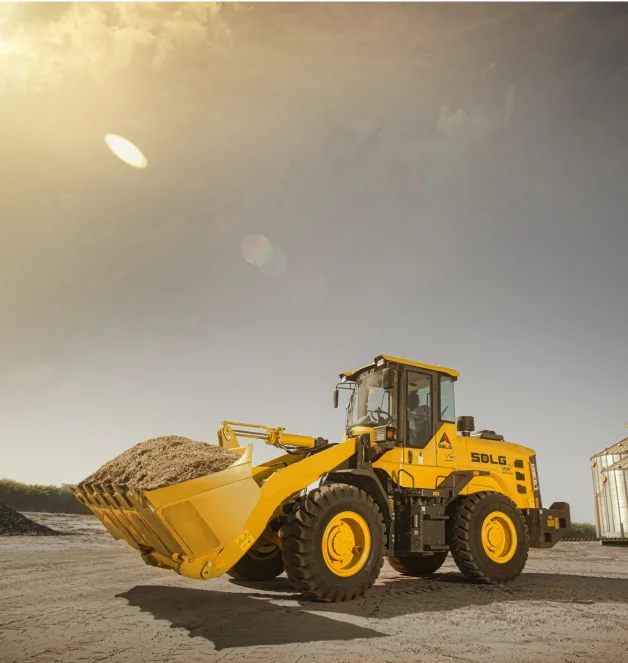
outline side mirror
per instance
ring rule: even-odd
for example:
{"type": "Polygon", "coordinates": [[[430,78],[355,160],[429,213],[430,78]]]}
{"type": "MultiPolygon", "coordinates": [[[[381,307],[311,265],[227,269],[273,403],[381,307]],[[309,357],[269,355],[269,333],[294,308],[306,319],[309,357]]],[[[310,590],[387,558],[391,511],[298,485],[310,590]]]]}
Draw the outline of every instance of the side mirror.
{"type": "Polygon", "coordinates": [[[383,389],[388,390],[393,388],[394,384],[394,373],[392,368],[388,367],[383,369],[382,380],[382,385],[383,389]]]}
{"type": "Polygon", "coordinates": [[[335,389],[334,391],[333,400],[333,404],[335,409],[339,408],[338,407],[339,399],[339,393],[338,389],[335,389]]]}

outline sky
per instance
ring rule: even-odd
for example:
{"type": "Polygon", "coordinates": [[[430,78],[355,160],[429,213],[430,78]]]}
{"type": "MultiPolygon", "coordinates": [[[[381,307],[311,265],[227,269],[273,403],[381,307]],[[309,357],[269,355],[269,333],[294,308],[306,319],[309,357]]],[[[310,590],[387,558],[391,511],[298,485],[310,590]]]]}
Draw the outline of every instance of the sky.
{"type": "MultiPolygon", "coordinates": [[[[222,419],[232,419],[283,427],[290,432],[341,439],[345,413],[331,406],[338,374],[368,364],[380,353],[456,368],[459,372],[456,413],[474,415],[477,429],[488,428],[537,451],[543,501],[570,501],[573,519],[594,521],[590,456],[628,435],[627,256],[628,88],[628,12],[623,4],[171,4],[2,4],[0,16],[0,476],[31,483],[75,483],[136,442],[169,433],[212,442],[222,419]],[[114,133],[132,141],[146,157],[147,168],[133,168],[113,156],[104,139],[114,133]]],[[[275,450],[260,444],[255,460],[271,458],[275,450]]]]}

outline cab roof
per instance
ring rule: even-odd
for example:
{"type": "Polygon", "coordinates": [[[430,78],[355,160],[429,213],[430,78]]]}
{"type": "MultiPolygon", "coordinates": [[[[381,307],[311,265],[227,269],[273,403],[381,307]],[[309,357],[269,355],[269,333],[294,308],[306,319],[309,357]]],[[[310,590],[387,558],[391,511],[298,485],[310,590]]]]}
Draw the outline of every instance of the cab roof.
{"type": "Polygon", "coordinates": [[[411,361],[404,358],[399,358],[386,355],[379,355],[372,363],[354,371],[342,373],[339,375],[349,380],[354,380],[359,374],[368,369],[375,367],[380,360],[423,369],[430,371],[442,373],[455,377],[459,377],[459,372],[453,369],[435,365],[411,361]]]}

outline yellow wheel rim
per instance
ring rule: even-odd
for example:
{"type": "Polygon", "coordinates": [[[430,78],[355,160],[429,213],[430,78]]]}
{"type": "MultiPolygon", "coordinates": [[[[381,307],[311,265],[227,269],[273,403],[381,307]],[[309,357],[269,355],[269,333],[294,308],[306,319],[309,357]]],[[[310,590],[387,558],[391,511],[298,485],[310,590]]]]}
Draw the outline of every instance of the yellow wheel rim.
{"type": "Polygon", "coordinates": [[[493,561],[500,564],[504,564],[510,561],[513,557],[517,549],[518,538],[515,526],[511,518],[504,513],[499,511],[494,511],[486,517],[483,523],[481,534],[483,548],[489,558],[493,561]]]}
{"type": "Polygon", "coordinates": [[[368,559],[371,547],[371,535],[366,521],[355,512],[346,511],[338,514],[329,522],[323,534],[322,541],[322,549],[324,560],[328,568],[335,574],[341,577],[348,577],[356,574],[362,569],[368,559]]]}

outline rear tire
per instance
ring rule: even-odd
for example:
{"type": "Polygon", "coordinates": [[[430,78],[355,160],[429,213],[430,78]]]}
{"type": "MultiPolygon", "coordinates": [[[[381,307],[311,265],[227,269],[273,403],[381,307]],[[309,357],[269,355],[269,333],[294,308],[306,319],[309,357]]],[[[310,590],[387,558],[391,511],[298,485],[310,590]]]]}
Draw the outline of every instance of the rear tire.
{"type": "Polygon", "coordinates": [[[334,482],[311,491],[307,497],[297,502],[281,530],[283,560],[288,577],[295,588],[307,598],[328,602],[344,602],[363,596],[375,583],[382,567],[386,548],[386,535],[383,517],[374,500],[364,491],[354,486],[334,482]]]}
{"type": "Polygon", "coordinates": [[[496,492],[479,492],[461,498],[452,505],[448,527],[449,538],[452,555],[460,571],[472,582],[488,584],[497,584],[512,581],[522,573],[527,561],[529,546],[528,532],[522,513],[507,496],[496,492]]]}
{"type": "Polygon", "coordinates": [[[414,577],[428,577],[437,571],[444,563],[448,554],[447,552],[440,552],[429,555],[421,555],[398,557],[388,557],[388,562],[393,569],[402,575],[414,577]]]}
{"type": "Polygon", "coordinates": [[[268,581],[273,579],[285,572],[280,548],[272,544],[263,548],[255,549],[250,549],[227,573],[232,577],[239,580],[252,581],[268,581]]]}

